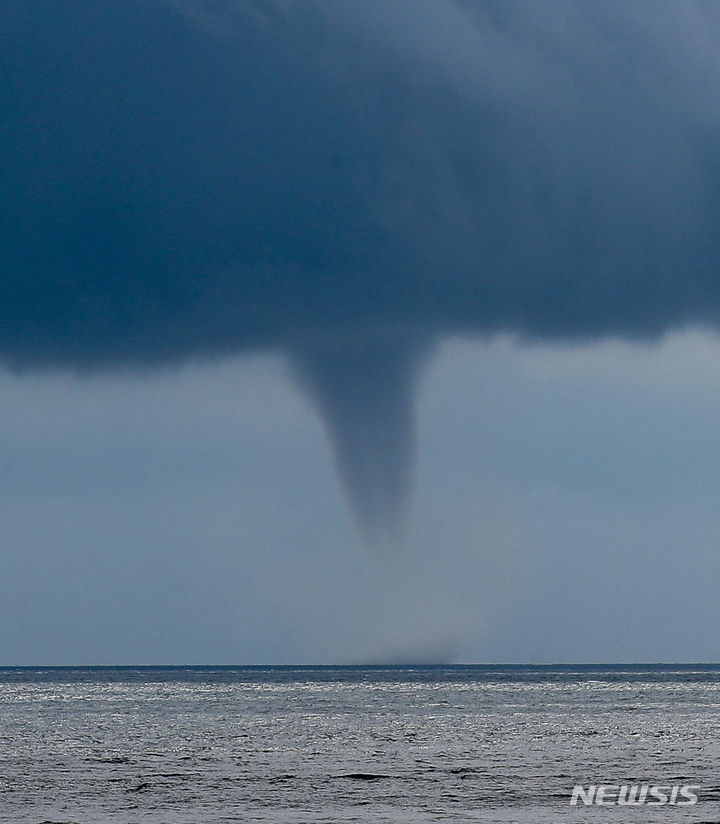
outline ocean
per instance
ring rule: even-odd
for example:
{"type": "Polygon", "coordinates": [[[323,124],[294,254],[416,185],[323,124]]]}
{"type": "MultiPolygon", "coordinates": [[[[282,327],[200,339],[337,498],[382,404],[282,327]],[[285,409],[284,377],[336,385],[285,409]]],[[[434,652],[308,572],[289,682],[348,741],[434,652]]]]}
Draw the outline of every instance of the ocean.
{"type": "Polygon", "coordinates": [[[558,822],[720,822],[720,667],[706,665],[616,666],[196,667],[0,668],[0,821],[15,824],[84,824],[282,822],[520,822],[527,824],[558,822]],[[584,803],[590,786],[610,785],[602,799],[616,802],[626,785],[645,786],[644,804],[584,803]],[[576,784],[587,794],[570,803],[576,784]],[[670,787],[685,788],[672,805],[670,787]]]}

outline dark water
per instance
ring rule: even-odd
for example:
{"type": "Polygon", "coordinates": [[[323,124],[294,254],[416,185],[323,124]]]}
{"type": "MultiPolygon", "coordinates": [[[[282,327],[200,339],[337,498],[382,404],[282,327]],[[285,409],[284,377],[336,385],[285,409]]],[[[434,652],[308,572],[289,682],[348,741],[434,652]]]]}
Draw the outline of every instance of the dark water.
{"type": "Polygon", "coordinates": [[[153,822],[209,824],[219,822],[720,822],[720,667],[694,666],[551,667],[203,668],[0,668],[0,822],[71,822],[82,824],[153,822]],[[699,785],[695,806],[570,806],[574,784],[699,785]]]}

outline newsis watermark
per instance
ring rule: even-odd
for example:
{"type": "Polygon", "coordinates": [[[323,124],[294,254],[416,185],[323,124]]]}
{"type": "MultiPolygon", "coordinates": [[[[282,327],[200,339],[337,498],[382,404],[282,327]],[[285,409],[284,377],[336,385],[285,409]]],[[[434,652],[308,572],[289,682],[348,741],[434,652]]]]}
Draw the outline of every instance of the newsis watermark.
{"type": "Polygon", "coordinates": [[[574,785],[570,799],[570,805],[608,805],[627,806],[652,805],[657,806],[664,805],[689,806],[697,803],[698,797],[696,791],[700,789],[700,785],[665,785],[643,784],[624,784],[618,785],[606,784],[592,785],[586,787],[582,785],[574,785]]]}

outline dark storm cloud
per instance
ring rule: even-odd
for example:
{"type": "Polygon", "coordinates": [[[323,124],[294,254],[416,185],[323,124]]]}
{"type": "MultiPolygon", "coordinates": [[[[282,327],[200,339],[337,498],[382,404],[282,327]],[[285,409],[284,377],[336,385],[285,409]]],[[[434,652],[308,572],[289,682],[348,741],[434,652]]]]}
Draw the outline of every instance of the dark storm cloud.
{"type": "Polygon", "coordinates": [[[162,0],[55,2],[9,0],[0,7],[2,123],[0,127],[1,251],[0,358],[12,367],[147,364],[260,348],[288,352],[331,428],[342,472],[355,479],[355,508],[368,519],[389,523],[375,497],[403,498],[411,449],[411,380],[421,350],[440,334],[512,332],[531,337],[648,336],[688,323],[717,325],[720,318],[720,227],[720,150],[718,139],[720,8],[711,2],[359,2],[355,4],[162,0]]]}

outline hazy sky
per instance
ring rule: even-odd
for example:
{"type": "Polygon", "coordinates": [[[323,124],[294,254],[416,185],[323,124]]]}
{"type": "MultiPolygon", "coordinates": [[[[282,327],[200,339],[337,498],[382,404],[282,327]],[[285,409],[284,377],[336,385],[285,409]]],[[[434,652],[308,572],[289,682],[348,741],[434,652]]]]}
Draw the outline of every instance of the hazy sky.
{"type": "Polygon", "coordinates": [[[1,8],[4,125],[0,131],[1,251],[0,318],[3,567],[0,571],[0,664],[462,661],[706,661],[718,659],[720,563],[720,340],[720,292],[719,7],[703,2],[216,2],[166,0],[64,4],[26,0],[1,8]]]}

